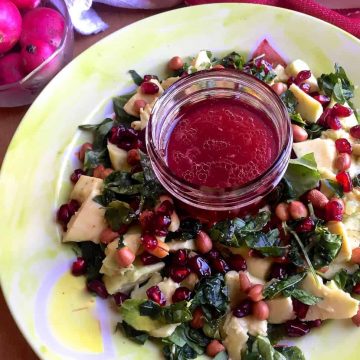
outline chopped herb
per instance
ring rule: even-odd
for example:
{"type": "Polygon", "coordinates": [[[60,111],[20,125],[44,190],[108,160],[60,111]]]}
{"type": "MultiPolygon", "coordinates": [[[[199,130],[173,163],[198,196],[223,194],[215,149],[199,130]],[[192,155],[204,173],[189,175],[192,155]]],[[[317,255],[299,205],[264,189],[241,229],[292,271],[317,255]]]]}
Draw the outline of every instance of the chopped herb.
{"type": "Polygon", "coordinates": [[[138,118],[133,116],[129,114],[124,110],[124,106],[128,101],[134,94],[135,93],[131,93],[131,94],[124,95],[116,97],[113,98],[113,105],[114,111],[116,115],[116,121],[127,127],[130,127],[131,123],[134,121],[138,120],[138,118]]]}
{"type": "Polygon", "coordinates": [[[312,124],[307,124],[305,127],[306,132],[308,133],[308,139],[310,140],[318,138],[321,136],[322,132],[326,130],[324,127],[316,123],[310,123],[312,124]]]}
{"type": "Polygon", "coordinates": [[[284,339],[287,335],[286,330],[284,324],[268,324],[267,329],[267,335],[272,345],[276,345],[280,340],[284,339]]]}
{"type": "Polygon", "coordinates": [[[101,245],[88,241],[78,243],[81,252],[81,256],[85,261],[87,265],[86,270],[86,277],[88,281],[96,279],[100,279],[103,275],[99,273],[103,260],[105,257],[104,251],[101,245]]]}
{"type": "Polygon", "coordinates": [[[142,77],[134,70],[129,70],[129,72],[131,76],[132,79],[137,86],[140,86],[141,85],[143,81],[143,77],[142,77]]]}
{"type": "Polygon", "coordinates": [[[85,131],[91,131],[93,134],[93,148],[99,150],[106,146],[107,142],[107,136],[114,124],[113,120],[110,118],[105,118],[100,124],[94,125],[81,125],[80,124],[79,129],[85,131]]]}
{"type": "Polygon", "coordinates": [[[110,227],[114,231],[119,231],[122,225],[127,225],[131,223],[135,217],[135,215],[128,203],[117,200],[110,202],[106,208],[105,213],[105,218],[110,227]]]}
{"type": "Polygon", "coordinates": [[[352,183],[354,187],[360,187],[360,174],[358,174],[352,179],[352,183]]]}
{"type": "Polygon", "coordinates": [[[235,52],[232,52],[220,60],[219,64],[223,65],[226,68],[232,68],[240,70],[242,69],[245,63],[245,60],[243,56],[235,52]]]}
{"type": "Polygon", "coordinates": [[[287,90],[282,94],[281,93],[280,97],[288,111],[289,115],[295,114],[296,112],[296,107],[298,103],[297,99],[296,98],[293,93],[289,90],[287,90]]]}
{"type": "Polygon", "coordinates": [[[287,360],[305,360],[304,354],[302,352],[298,347],[294,346],[289,346],[291,347],[285,346],[287,347],[281,347],[277,348],[277,351],[281,353],[285,358],[287,360]]]}
{"type": "Polygon", "coordinates": [[[298,300],[307,305],[314,305],[318,303],[318,302],[322,300],[322,298],[311,294],[304,290],[295,288],[293,289],[290,288],[283,291],[283,295],[286,297],[290,296],[298,300]]]}
{"type": "Polygon", "coordinates": [[[266,298],[271,299],[285,290],[289,288],[293,288],[294,287],[304,279],[306,275],[306,272],[305,272],[290,276],[286,279],[282,280],[277,279],[275,280],[264,288],[263,295],[266,298]]]}
{"type": "Polygon", "coordinates": [[[360,270],[355,271],[353,274],[348,273],[345,269],[341,269],[338,273],[336,273],[333,279],[338,287],[343,290],[349,293],[351,293],[355,285],[359,284],[360,282],[360,270]]]}
{"type": "Polygon", "coordinates": [[[341,198],[344,196],[343,186],[336,181],[328,179],[324,179],[326,180],[322,180],[327,187],[338,197],[341,198]]]}
{"type": "Polygon", "coordinates": [[[125,336],[130,339],[137,343],[142,345],[148,340],[149,336],[146,332],[137,330],[130,325],[124,321],[121,323],[117,323],[116,330],[118,330],[118,329],[122,330],[125,336]]]}
{"type": "Polygon", "coordinates": [[[284,178],[290,183],[291,187],[297,198],[304,194],[307,191],[314,188],[318,183],[321,177],[316,164],[315,158],[313,153],[309,153],[300,158],[290,160],[284,178]]]}

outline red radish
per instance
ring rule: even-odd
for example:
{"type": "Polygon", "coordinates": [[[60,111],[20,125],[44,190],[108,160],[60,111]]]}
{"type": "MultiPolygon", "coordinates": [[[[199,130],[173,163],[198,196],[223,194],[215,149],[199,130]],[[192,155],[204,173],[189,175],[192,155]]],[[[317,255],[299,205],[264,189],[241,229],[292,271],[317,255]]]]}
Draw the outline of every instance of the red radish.
{"type": "Polygon", "coordinates": [[[16,82],[20,80],[25,76],[25,72],[23,66],[21,57],[19,53],[10,53],[1,58],[0,59],[0,85],[10,84],[16,82]]]}
{"type": "Polygon", "coordinates": [[[264,39],[259,45],[256,49],[252,55],[252,59],[263,54],[265,54],[265,60],[270,63],[273,67],[275,67],[280,64],[281,65],[285,67],[287,66],[286,62],[285,61],[277,51],[271,46],[267,40],[268,39],[264,39]]]}
{"type": "Polygon", "coordinates": [[[11,0],[17,7],[19,9],[32,9],[36,7],[40,4],[40,0],[11,0]]]}
{"type": "Polygon", "coordinates": [[[60,45],[65,33],[65,21],[63,16],[57,11],[53,9],[44,7],[38,7],[38,8],[31,10],[24,15],[23,20],[23,28],[20,39],[20,44],[23,46],[33,43],[34,40],[41,40],[57,48],[60,45]]]}
{"type": "Polygon", "coordinates": [[[43,63],[47,59],[53,54],[56,49],[51,45],[43,41],[39,40],[33,40],[32,42],[24,46],[21,51],[21,54],[24,66],[26,72],[29,73],[35,69],[43,63]]]}
{"type": "Polygon", "coordinates": [[[6,0],[2,0],[0,3],[0,54],[4,53],[11,49],[15,44],[19,40],[22,29],[22,20],[21,15],[19,11],[15,5],[11,2],[6,0]]]}

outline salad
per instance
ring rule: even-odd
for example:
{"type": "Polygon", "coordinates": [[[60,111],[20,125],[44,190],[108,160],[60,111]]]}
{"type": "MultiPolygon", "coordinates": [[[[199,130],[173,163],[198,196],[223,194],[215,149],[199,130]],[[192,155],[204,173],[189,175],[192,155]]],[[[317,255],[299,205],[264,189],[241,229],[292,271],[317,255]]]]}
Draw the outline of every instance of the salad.
{"type": "Polygon", "coordinates": [[[140,344],[159,339],[165,359],[193,359],[203,354],[216,359],[246,360],[259,359],[305,359],[300,348],[286,345],[289,339],[306,335],[330,321],[345,319],[360,327],[359,295],[360,291],[360,148],[360,128],[353,102],[354,87],[341,65],[335,64],[334,72],[315,76],[303,60],[295,60],[287,64],[265,39],[247,61],[243,55],[234,51],[223,57],[216,57],[209,51],[200,51],[196,57],[185,60],[177,55],[168,62],[169,77],[161,80],[155,75],[140,76],[134,69],[129,72],[137,86],[136,92],[113,98],[114,113],[97,125],[81,125],[79,129],[93,133],[93,141],[82,144],[77,155],[84,165],[70,175],[74,185],[67,202],[58,209],[57,219],[63,228],[63,242],[77,243],[78,256],[70,269],[75,276],[85,275],[87,289],[101,298],[110,298],[117,304],[122,320],[117,327],[125,336],[140,344]],[[215,70],[224,67],[246,72],[269,84],[286,105],[293,128],[293,154],[284,177],[279,184],[266,198],[266,205],[255,214],[211,222],[189,216],[165,191],[153,173],[145,145],[145,130],[153,105],[163,92],[181,77],[200,70],[215,70]]]}

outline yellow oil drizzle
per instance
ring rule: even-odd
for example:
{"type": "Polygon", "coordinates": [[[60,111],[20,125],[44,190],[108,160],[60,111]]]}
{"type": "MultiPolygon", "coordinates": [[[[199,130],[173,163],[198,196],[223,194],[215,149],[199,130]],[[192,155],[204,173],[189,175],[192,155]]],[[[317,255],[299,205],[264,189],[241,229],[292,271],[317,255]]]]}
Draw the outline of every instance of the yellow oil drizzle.
{"type": "Polygon", "coordinates": [[[50,295],[48,310],[49,325],[55,338],[64,346],[80,352],[99,353],[103,353],[103,343],[101,333],[100,324],[94,315],[95,305],[95,298],[86,292],[84,288],[84,277],[74,277],[69,273],[65,273],[55,285],[50,295]]]}

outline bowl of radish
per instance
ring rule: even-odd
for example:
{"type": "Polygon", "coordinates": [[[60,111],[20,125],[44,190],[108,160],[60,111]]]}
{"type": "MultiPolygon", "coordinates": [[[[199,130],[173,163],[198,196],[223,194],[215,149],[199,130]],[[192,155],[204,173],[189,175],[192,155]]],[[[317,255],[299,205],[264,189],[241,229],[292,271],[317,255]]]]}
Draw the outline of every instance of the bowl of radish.
{"type": "Polygon", "coordinates": [[[0,0],[0,107],[12,107],[30,104],[45,86],[71,59],[73,55],[73,30],[69,14],[64,0],[0,0]]]}

